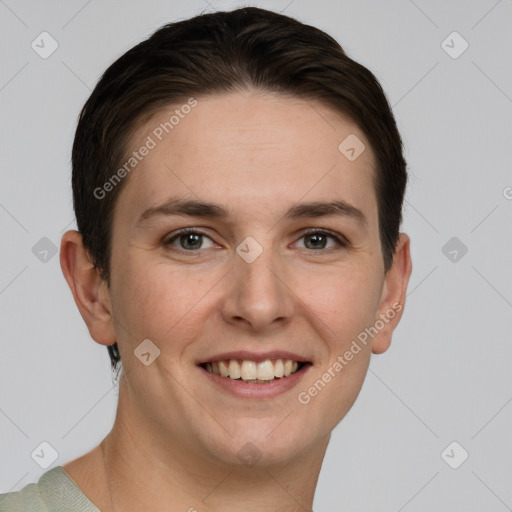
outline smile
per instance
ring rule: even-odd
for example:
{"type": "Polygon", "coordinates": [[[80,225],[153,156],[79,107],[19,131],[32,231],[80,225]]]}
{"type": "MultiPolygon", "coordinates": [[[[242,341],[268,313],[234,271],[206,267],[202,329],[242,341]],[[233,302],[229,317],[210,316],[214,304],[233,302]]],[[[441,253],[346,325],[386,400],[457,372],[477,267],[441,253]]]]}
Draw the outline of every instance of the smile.
{"type": "Polygon", "coordinates": [[[204,363],[201,366],[210,373],[226,378],[256,384],[267,384],[277,379],[282,379],[294,374],[302,369],[306,363],[296,361],[289,359],[268,359],[259,362],[248,360],[227,359],[223,360],[204,363]]]}

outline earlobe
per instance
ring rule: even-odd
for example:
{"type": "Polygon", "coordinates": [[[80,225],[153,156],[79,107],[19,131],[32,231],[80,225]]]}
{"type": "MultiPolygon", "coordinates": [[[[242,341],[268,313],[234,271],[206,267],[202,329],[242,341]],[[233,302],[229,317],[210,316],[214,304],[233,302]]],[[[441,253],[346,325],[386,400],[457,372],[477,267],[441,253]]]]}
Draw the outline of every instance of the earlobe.
{"type": "Polygon", "coordinates": [[[407,234],[401,232],[393,259],[392,267],[388,271],[386,275],[380,302],[376,323],[380,321],[379,326],[383,326],[374,338],[372,345],[372,353],[379,354],[385,352],[390,346],[393,332],[400,320],[404,310],[407,288],[412,268],[412,263],[410,255],[410,239],[407,234]]]}
{"type": "Polygon", "coordinates": [[[92,338],[97,342],[103,345],[111,345],[116,341],[108,289],[105,281],[101,279],[99,269],[95,268],[91,261],[87,250],[83,245],[82,236],[78,231],[72,230],[64,234],[61,241],[60,256],[61,269],[73,295],[76,304],[92,338]]]}

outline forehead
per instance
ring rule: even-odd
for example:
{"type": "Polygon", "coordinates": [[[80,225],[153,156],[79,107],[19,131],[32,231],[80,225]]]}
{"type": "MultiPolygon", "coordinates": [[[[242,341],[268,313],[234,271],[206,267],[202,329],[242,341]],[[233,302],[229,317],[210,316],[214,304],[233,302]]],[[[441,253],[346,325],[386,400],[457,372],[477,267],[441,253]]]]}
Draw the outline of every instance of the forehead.
{"type": "Polygon", "coordinates": [[[347,117],[318,102],[253,91],[235,93],[197,97],[195,105],[188,100],[162,109],[136,131],[128,146],[128,155],[144,146],[151,146],[131,174],[123,195],[128,196],[131,204],[143,208],[162,201],[169,195],[195,196],[240,207],[258,200],[261,207],[266,202],[273,204],[294,203],[305,197],[309,200],[328,199],[340,194],[352,202],[375,202],[374,185],[374,155],[361,129],[347,117]]]}

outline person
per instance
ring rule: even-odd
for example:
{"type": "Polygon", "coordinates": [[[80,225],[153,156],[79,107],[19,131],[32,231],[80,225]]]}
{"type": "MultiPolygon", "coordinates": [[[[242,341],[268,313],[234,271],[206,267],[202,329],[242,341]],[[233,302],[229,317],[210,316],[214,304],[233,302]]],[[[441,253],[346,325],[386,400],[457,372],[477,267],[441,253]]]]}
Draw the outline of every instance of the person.
{"type": "Polygon", "coordinates": [[[98,446],[79,458],[49,470],[35,483],[0,498],[0,510],[153,511],[312,510],[315,488],[331,433],[357,400],[372,355],[386,351],[403,312],[411,268],[410,239],[400,228],[407,175],[401,138],[385,94],[372,72],[348,57],[338,43],[323,31],[276,12],[249,7],[226,12],[209,13],[166,25],[121,56],[104,73],[81,111],[72,150],[72,185],[77,227],[62,236],[60,259],[63,273],[93,340],[108,347],[113,369],[121,372],[117,413],[112,430],[98,446]]]}

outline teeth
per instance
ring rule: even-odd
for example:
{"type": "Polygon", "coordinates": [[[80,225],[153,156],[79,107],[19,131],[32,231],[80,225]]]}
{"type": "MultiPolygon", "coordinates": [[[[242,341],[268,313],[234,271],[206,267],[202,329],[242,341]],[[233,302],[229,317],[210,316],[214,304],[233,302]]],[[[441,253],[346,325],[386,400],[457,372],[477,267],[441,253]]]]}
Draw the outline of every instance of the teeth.
{"type": "Polygon", "coordinates": [[[278,359],[275,364],[274,367],[275,376],[276,378],[280,378],[284,376],[284,365],[282,360],[280,359],[278,359]]]}
{"type": "Polygon", "coordinates": [[[266,360],[257,364],[257,378],[260,380],[269,381],[274,379],[274,366],[270,360],[266,360]]]}
{"type": "Polygon", "coordinates": [[[241,376],[242,380],[248,380],[257,379],[257,370],[256,363],[252,361],[248,361],[244,360],[242,363],[241,368],[241,376]]]}
{"type": "Polygon", "coordinates": [[[230,360],[229,365],[229,377],[233,379],[237,379],[241,378],[241,371],[240,366],[236,360],[230,360]]]}
{"type": "Polygon", "coordinates": [[[223,377],[228,377],[229,375],[229,368],[224,361],[219,361],[219,365],[220,375],[223,377]]]}
{"type": "Polygon", "coordinates": [[[298,361],[280,359],[274,360],[266,360],[258,363],[248,360],[240,361],[232,359],[227,361],[217,361],[205,364],[206,371],[236,380],[239,379],[250,382],[268,382],[278,378],[286,377],[296,372],[299,367],[298,361]]]}

